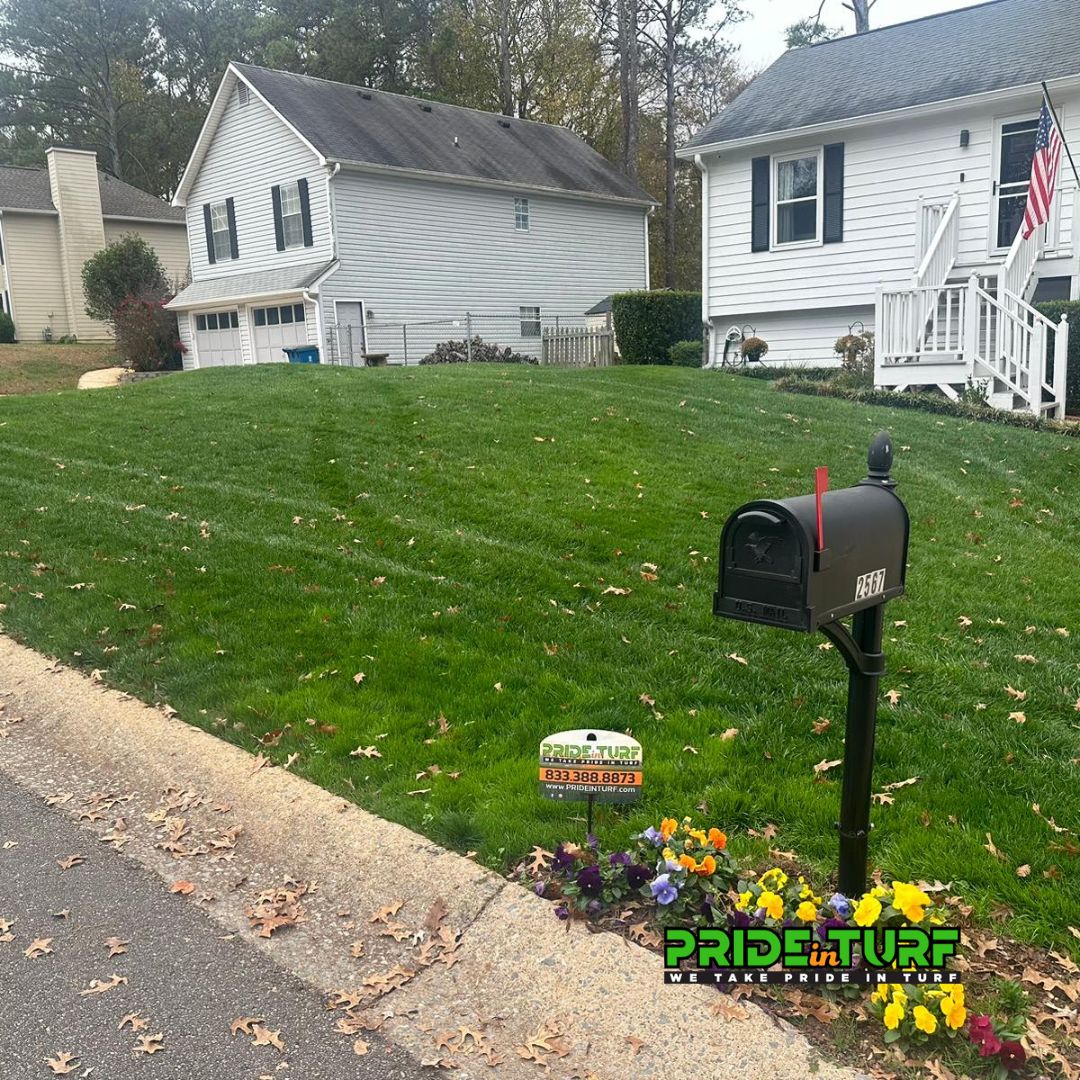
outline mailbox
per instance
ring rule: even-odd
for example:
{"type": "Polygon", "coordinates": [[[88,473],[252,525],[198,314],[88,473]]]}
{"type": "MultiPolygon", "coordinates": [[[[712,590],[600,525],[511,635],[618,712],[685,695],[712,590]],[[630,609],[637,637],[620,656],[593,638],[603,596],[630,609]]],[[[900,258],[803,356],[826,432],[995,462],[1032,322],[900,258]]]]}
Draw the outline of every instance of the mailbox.
{"type": "Polygon", "coordinates": [[[856,486],[825,493],[819,504],[815,494],[780,500],[756,500],[737,509],[726,522],[721,539],[718,589],[714,598],[714,615],[808,632],[904,593],[909,527],[908,515],[888,476],[892,450],[887,441],[871,450],[871,474],[856,486]],[[819,543],[819,519],[823,536],[819,543]]]}

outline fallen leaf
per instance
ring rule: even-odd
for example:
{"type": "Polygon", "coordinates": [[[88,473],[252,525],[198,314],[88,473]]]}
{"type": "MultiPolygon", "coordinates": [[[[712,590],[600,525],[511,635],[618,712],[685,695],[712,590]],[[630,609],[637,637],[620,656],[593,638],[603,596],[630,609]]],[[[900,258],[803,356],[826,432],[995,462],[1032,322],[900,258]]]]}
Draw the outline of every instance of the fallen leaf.
{"type": "Polygon", "coordinates": [[[745,658],[733,652],[734,653],[728,654],[728,658],[744,666],[748,666],[748,660],[745,658]]]}
{"type": "Polygon", "coordinates": [[[531,875],[536,876],[543,872],[548,866],[554,854],[538,846],[534,846],[530,855],[527,870],[531,875]]]}
{"type": "Polygon", "coordinates": [[[151,1055],[164,1049],[163,1043],[164,1037],[163,1033],[159,1033],[152,1035],[144,1035],[140,1036],[134,1048],[134,1052],[151,1055]]]}
{"type": "Polygon", "coordinates": [[[738,734],[740,729],[732,727],[725,730],[719,737],[723,741],[732,741],[738,734]]]}
{"type": "Polygon", "coordinates": [[[899,690],[893,689],[886,692],[885,696],[893,708],[900,702],[902,694],[899,690]]]}
{"type": "Polygon", "coordinates": [[[103,943],[109,950],[109,957],[120,955],[127,952],[126,946],[131,942],[122,940],[116,937],[111,937],[103,943]]]}
{"type": "Polygon", "coordinates": [[[34,959],[53,952],[51,945],[53,939],[49,938],[40,938],[32,941],[24,953],[27,958],[34,959]]]}
{"type": "Polygon", "coordinates": [[[822,717],[819,717],[812,725],[813,734],[818,735],[822,734],[828,730],[831,725],[830,719],[822,717]]]}
{"type": "Polygon", "coordinates": [[[253,1041],[252,1045],[256,1046],[265,1045],[270,1045],[283,1052],[286,1050],[286,1046],[281,1037],[280,1030],[276,1031],[272,1031],[268,1029],[261,1024],[253,1024],[251,1031],[253,1041]]]}
{"type": "Polygon", "coordinates": [[[1023,702],[1027,697],[1027,691],[1018,690],[1011,686],[1011,684],[1004,688],[1005,693],[1015,700],[1023,702]]]}
{"type": "Polygon", "coordinates": [[[986,835],[987,843],[983,846],[992,856],[1003,861],[1006,857],[997,849],[993,842],[991,834],[988,832],[986,835]]]}
{"type": "Polygon", "coordinates": [[[230,1035],[234,1036],[241,1032],[247,1035],[252,1035],[254,1026],[263,1023],[264,1018],[259,1017],[241,1016],[232,1020],[229,1026],[230,1035]]]}
{"type": "Polygon", "coordinates": [[[358,1038],[353,1044],[353,1050],[356,1055],[363,1056],[369,1052],[369,1044],[362,1039],[358,1038]]]}
{"type": "Polygon", "coordinates": [[[127,978],[115,974],[106,980],[92,979],[89,988],[84,990],[80,991],[80,996],[89,996],[104,993],[118,986],[128,982],[127,978]]]}
{"type": "Polygon", "coordinates": [[[61,870],[67,870],[72,868],[85,862],[84,857],[80,854],[76,854],[60,860],[56,861],[61,870]]]}
{"type": "Polygon", "coordinates": [[[688,744],[683,747],[683,753],[690,753],[694,755],[698,755],[699,753],[698,749],[693,746],[688,744]]]}
{"type": "Polygon", "coordinates": [[[58,1075],[70,1073],[78,1067],[76,1063],[77,1059],[77,1055],[68,1052],[60,1051],[54,1058],[46,1059],[46,1063],[53,1073],[58,1075]]]}
{"type": "Polygon", "coordinates": [[[841,759],[830,760],[824,759],[813,767],[814,775],[819,775],[843,763],[841,759]]]}
{"type": "Polygon", "coordinates": [[[366,678],[366,674],[363,672],[357,672],[353,677],[353,682],[358,685],[362,684],[366,678]]]}
{"type": "Polygon", "coordinates": [[[130,1025],[133,1032],[137,1032],[146,1028],[149,1024],[149,1018],[143,1018],[137,1013],[129,1013],[122,1018],[118,1025],[118,1030],[122,1030],[125,1026],[130,1025]]]}
{"type": "Polygon", "coordinates": [[[1030,864],[1025,864],[1017,868],[1016,875],[1021,878],[1026,878],[1030,875],[1031,869],[1030,864]]]}
{"type": "Polygon", "coordinates": [[[1013,720],[1019,724],[1025,724],[1027,719],[1024,711],[1013,711],[1008,714],[1008,719],[1013,720]]]}
{"type": "Polygon", "coordinates": [[[377,749],[374,745],[366,747],[358,747],[354,750],[350,752],[350,756],[356,757],[373,758],[381,758],[382,754],[377,749]]]}
{"type": "Polygon", "coordinates": [[[624,1040],[631,1048],[631,1058],[635,1058],[646,1044],[645,1040],[633,1035],[627,1035],[624,1040]]]}
{"type": "Polygon", "coordinates": [[[397,900],[377,910],[371,917],[369,921],[372,923],[380,922],[387,923],[392,916],[396,915],[405,902],[401,900],[397,900]]]}
{"type": "Polygon", "coordinates": [[[185,880],[180,880],[173,883],[170,888],[170,892],[175,894],[188,895],[195,890],[195,886],[192,882],[185,880]]]}

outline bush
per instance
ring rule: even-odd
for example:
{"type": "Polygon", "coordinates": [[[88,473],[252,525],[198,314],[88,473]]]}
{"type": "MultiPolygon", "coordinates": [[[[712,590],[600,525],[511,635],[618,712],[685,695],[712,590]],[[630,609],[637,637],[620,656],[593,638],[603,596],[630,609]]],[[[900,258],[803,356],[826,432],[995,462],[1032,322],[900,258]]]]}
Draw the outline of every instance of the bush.
{"type": "Polygon", "coordinates": [[[0,311],[0,343],[15,343],[15,327],[10,315],[3,311],[0,311]]]}
{"type": "Polygon", "coordinates": [[[113,314],[116,350],[124,365],[136,371],[157,371],[181,366],[181,355],[184,348],[179,339],[176,315],[163,307],[164,300],[132,297],[122,301],[113,314]]]}
{"type": "Polygon", "coordinates": [[[81,272],[86,302],[86,313],[97,320],[110,321],[121,304],[132,296],[154,300],[168,296],[169,287],[164,270],[155,251],[140,235],[129,234],[109,244],[86,261],[81,272]]]}
{"type": "MultiPolygon", "coordinates": [[[[1067,315],[1070,327],[1066,384],[1066,408],[1069,413],[1080,413],[1080,301],[1050,301],[1036,305],[1039,311],[1056,323],[1060,321],[1061,315],[1067,315]]],[[[1055,335],[1051,333],[1048,345],[1049,355],[1053,356],[1054,341],[1055,335]]]]}
{"type": "Polygon", "coordinates": [[[687,340],[674,343],[669,350],[670,361],[674,366],[701,367],[703,356],[703,344],[701,340],[687,340]]]}
{"type": "MultiPolygon", "coordinates": [[[[516,353],[510,348],[484,341],[478,336],[471,340],[471,363],[511,363],[534,364],[538,362],[535,357],[516,353]]],[[[419,364],[437,364],[464,363],[470,361],[469,342],[465,340],[452,340],[436,345],[432,352],[422,358],[419,364]]]]}
{"type": "Polygon", "coordinates": [[[697,339],[701,332],[701,294],[697,292],[653,291],[638,291],[613,295],[612,308],[614,331],[620,353],[624,362],[634,364],[668,364],[672,363],[669,351],[675,343],[697,339]]]}

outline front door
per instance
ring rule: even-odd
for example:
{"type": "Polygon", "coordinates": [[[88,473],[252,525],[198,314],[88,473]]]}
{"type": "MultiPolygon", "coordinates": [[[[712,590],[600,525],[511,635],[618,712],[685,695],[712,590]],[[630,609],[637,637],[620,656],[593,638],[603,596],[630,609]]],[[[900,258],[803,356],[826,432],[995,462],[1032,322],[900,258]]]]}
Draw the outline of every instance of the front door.
{"type": "Polygon", "coordinates": [[[1007,250],[1011,245],[1022,223],[1025,209],[1038,123],[1038,116],[1028,119],[1005,122],[1000,125],[997,174],[994,185],[994,213],[992,222],[993,234],[992,245],[995,250],[1007,250]]]}
{"type": "Polygon", "coordinates": [[[339,362],[347,366],[363,366],[366,347],[363,302],[336,300],[335,304],[337,341],[340,358],[339,362]]]}

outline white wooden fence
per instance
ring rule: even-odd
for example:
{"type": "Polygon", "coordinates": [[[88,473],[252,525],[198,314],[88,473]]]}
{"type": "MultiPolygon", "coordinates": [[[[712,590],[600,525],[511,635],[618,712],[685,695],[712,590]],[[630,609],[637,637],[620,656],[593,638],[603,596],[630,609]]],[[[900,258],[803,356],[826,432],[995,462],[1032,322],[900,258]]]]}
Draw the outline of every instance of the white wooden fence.
{"type": "Polygon", "coordinates": [[[615,365],[614,333],[610,327],[569,327],[563,328],[545,327],[542,332],[540,362],[544,365],[559,365],[575,367],[600,367],[615,365]]]}

